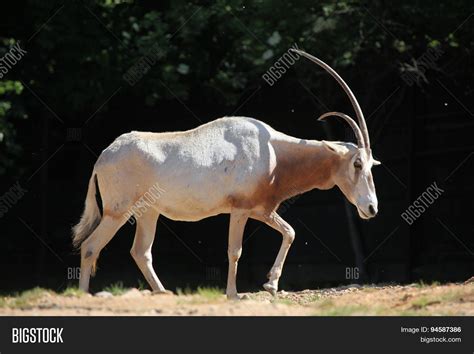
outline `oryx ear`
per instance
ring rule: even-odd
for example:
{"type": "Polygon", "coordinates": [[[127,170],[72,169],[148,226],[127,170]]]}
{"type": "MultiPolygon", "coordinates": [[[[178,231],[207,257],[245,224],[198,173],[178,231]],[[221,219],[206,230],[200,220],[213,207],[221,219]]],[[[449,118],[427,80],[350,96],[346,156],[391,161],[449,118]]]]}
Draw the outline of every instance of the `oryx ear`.
{"type": "Polygon", "coordinates": [[[336,142],[326,141],[323,140],[322,142],[325,147],[331,151],[336,153],[340,155],[343,155],[345,154],[350,150],[345,146],[336,142]]]}
{"type": "Polygon", "coordinates": [[[376,166],[381,165],[381,162],[377,160],[373,159],[373,166],[376,166]]]}

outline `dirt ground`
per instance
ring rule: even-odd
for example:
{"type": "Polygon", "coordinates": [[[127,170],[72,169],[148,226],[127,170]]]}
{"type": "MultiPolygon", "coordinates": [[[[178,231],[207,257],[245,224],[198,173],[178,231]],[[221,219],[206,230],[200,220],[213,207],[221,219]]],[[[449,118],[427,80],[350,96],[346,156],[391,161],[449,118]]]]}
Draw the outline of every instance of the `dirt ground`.
{"type": "Polygon", "coordinates": [[[202,289],[192,294],[168,295],[153,294],[146,290],[126,289],[115,295],[105,291],[95,295],[83,294],[76,290],[58,294],[45,290],[37,289],[14,296],[0,297],[0,315],[79,316],[98,316],[107,315],[128,316],[132,315],[173,316],[271,316],[362,315],[474,315],[474,281],[462,284],[431,285],[417,284],[408,285],[364,286],[357,285],[295,292],[281,291],[274,297],[264,291],[260,292],[243,294],[245,299],[238,301],[227,301],[222,292],[212,289],[202,289]]]}

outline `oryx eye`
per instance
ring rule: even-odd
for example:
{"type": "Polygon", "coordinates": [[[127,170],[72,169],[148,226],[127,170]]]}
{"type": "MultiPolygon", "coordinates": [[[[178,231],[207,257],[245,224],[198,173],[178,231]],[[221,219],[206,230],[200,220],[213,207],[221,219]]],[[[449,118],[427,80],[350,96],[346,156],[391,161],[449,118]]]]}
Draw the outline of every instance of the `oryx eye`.
{"type": "Polygon", "coordinates": [[[358,159],[354,161],[354,168],[359,169],[363,168],[362,167],[361,161],[358,159]]]}

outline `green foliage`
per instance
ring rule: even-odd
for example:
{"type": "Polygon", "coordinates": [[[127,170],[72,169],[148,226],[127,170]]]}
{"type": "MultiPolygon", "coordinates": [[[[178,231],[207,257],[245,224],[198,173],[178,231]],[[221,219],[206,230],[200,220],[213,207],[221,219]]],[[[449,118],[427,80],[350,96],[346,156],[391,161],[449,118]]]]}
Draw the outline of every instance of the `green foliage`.
{"type": "Polygon", "coordinates": [[[16,141],[16,131],[15,126],[16,120],[24,119],[27,117],[23,110],[21,105],[17,105],[14,103],[18,102],[18,96],[22,93],[23,89],[21,82],[9,80],[2,80],[0,83],[0,146],[4,147],[0,151],[0,175],[5,174],[8,168],[14,164],[16,158],[20,155],[21,149],[19,145],[16,141]]]}
{"type": "Polygon", "coordinates": [[[184,289],[177,288],[177,294],[183,298],[179,298],[178,303],[188,304],[191,303],[198,304],[213,302],[225,299],[224,290],[214,287],[199,287],[195,290],[192,290],[189,286],[184,289]]]}
{"type": "Polygon", "coordinates": [[[440,285],[441,284],[437,281],[429,282],[425,282],[424,280],[420,280],[418,283],[414,283],[413,285],[418,288],[435,287],[440,285]]]}
{"type": "Polygon", "coordinates": [[[192,290],[189,286],[184,289],[178,288],[177,290],[177,294],[180,295],[196,295],[201,296],[208,299],[213,299],[220,298],[223,296],[224,292],[222,289],[214,287],[199,287],[195,290],[192,290]]]}
{"type": "Polygon", "coordinates": [[[219,299],[223,297],[224,291],[221,289],[213,287],[198,287],[196,292],[197,294],[198,295],[210,300],[219,299]]]}
{"type": "Polygon", "coordinates": [[[124,286],[123,282],[117,282],[112,284],[111,284],[103,289],[104,291],[109,292],[113,295],[121,295],[127,291],[129,289],[124,286]]]}
{"type": "Polygon", "coordinates": [[[68,286],[62,293],[62,295],[69,297],[78,297],[82,296],[86,294],[83,290],[80,289],[76,286],[68,286]]]}

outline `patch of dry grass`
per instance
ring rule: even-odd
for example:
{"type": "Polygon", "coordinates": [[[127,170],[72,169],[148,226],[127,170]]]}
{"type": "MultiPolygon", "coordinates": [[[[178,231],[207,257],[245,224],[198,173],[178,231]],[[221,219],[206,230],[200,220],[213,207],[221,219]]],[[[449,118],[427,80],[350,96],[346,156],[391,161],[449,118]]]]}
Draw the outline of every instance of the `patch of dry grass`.
{"type": "Polygon", "coordinates": [[[383,286],[354,286],[301,291],[297,292],[280,292],[274,297],[264,291],[246,294],[249,300],[235,301],[227,301],[223,289],[201,287],[195,290],[187,289],[178,291],[178,295],[154,295],[149,292],[141,292],[137,289],[131,293],[124,293],[127,289],[120,284],[116,284],[106,289],[117,296],[106,298],[85,294],[75,287],[68,288],[59,294],[48,290],[37,288],[9,296],[0,297],[0,314],[17,315],[145,315],[143,314],[176,316],[187,315],[220,315],[224,316],[241,315],[255,315],[264,316],[279,315],[340,316],[369,315],[373,316],[384,315],[418,316],[423,315],[474,315],[474,283],[468,284],[413,284],[405,286],[391,284],[383,286]]]}
{"type": "Polygon", "coordinates": [[[55,293],[53,291],[45,289],[39,287],[35,287],[35,288],[28,290],[22,292],[13,296],[3,297],[0,302],[0,307],[15,308],[19,309],[32,307],[37,301],[43,297],[47,296],[51,296],[55,293]]]}

